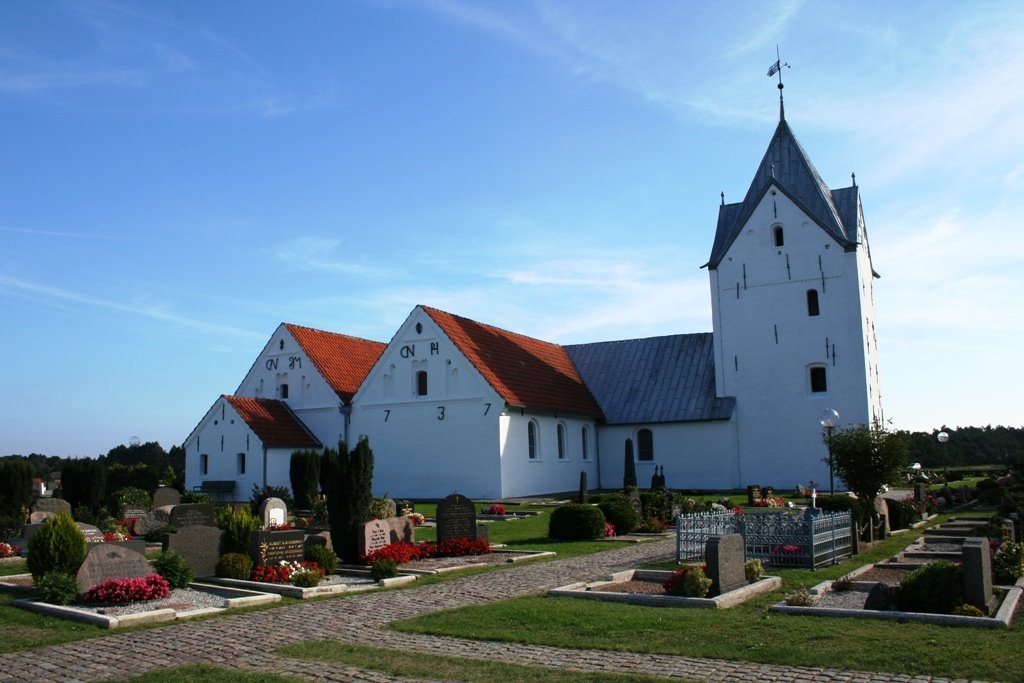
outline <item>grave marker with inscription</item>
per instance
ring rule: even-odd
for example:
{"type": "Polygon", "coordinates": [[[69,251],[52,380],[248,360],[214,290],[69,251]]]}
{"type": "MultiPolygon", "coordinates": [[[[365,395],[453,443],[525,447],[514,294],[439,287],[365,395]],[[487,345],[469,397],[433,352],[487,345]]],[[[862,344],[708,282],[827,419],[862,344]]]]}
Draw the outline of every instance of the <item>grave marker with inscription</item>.
{"type": "Polygon", "coordinates": [[[448,496],[437,504],[436,516],[437,542],[441,543],[449,539],[462,538],[477,539],[477,526],[475,505],[469,499],[460,494],[455,493],[448,496]]]}
{"type": "Polygon", "coordinates": [[[126,547],[115,544],[97,543],[91,547],[76,576],[79,592],[84,593],[94,586],[110,579],[145,577],[154,571],[144,556],[126,547]]]}
{"type": "Polygon", "coordinates": [[[304,560],[304,531],[299,529],[282,531],[262,530],[254,531],[252,535],[251,557],[255,565],[276,565],[282,561],[291,562],[304,560]]]}
{"type": "Polygon", "coordinates": [[[744,567],[745,556],[743,539],[740,534],[714,535],[707,539],[705,554],[709,579],[713,580],[713,588],[719,595],[747,585],[744,567]]]}
{"type": "Polygon", "coordinates": [[[201,503],[197,504],[185,504],[175,505],[170,512],[170,524],[177,529],[189,526],[216,526],[213,506],[206,503],[201,503]]]}
{"type": "Polygon", "coordinates": [[[152,497],[154,508],[165,506],[175,506],[181,503],[181,494],[175,488],[162,486],[155,490],[152,497]]]}
{"type": "Polygon", "coordinates": [[[259,516],[262,521],[263,528],[268,529],[272,529],[287,523],[287,508],[285,503],[282,499],[274,497],[269,497],[262,502],[259,509],[259,516]]]}
{"type": "Polygon", "coordinates": [[[30,512],[49,512],[54,514],[58,514],[64,512],[71,515],[71,505],[65,500],[60,498],[44,497],[38,497],[31,505],[30,512]]]}
{"type": "Polygon", "coordinates": [[[360,537],[360,555],[368,555],[391,544],[391,530],[389,524],[384,520],[374,519],[364,524],[362,528],[362,533],[360,537]]]}
{"type": "Polygon", "coordinates": [[[989,543],[987,538],[973,537],[964,540],[962,549],[965,598],[967,603],[976,607],[986,614],[990,614],[990,605],[993,596],[992,587],[991,552],[989,543]]]}
{"type": "Polygon", "coordinates": [[[192,570],[196,577],[211,576],[215,574],[216,565],[219,558],[224,532],[217,527],[196,525],[183,527],[174,533],[163,535],[163,551],[174,551],[180,555],[192,570]]]}

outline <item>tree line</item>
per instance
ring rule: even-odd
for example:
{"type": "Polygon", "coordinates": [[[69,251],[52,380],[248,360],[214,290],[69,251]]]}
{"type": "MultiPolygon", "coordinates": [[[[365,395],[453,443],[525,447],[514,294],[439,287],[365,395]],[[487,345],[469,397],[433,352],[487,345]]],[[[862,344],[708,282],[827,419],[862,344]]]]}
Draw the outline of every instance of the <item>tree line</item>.
{"type": "Polygon", "coordinates": [[[908,441],[910,461],[919,463],[926,468],[984,465],[1010,465],[1024,463],[1024,429],[1000,426],[943,428],[929,432],[906,432],[908,441]],[[948,434],[948,441],[941,443],[937,438],[940,431],[948,434]]]}

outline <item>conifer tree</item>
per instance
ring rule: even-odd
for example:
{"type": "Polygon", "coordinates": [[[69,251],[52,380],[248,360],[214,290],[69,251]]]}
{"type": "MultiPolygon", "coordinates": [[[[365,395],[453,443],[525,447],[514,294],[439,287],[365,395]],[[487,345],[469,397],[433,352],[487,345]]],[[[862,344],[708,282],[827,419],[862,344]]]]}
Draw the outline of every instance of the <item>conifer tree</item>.
{"type": "Polygon", "coordinates": [[[346,563],[356,563],[359,559],[359,549],[358,536],[361,526],[370,519],[370,506],[372,499],[373,454],[367,438],[363,436],[350,453],[344,441],[339,442],[336,464],[329,481],[328,506],[332,544],[337,555],[346,563]]]}

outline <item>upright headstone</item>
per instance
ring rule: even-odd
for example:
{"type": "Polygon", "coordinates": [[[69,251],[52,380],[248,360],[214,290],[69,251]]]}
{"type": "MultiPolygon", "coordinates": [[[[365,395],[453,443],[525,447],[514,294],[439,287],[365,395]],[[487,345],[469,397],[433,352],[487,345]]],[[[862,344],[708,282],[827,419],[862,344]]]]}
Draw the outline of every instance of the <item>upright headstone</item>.
{"type": "Polygon", "coordinates": [[[63,512],[71,515],[71,505],[65,500],[60,498],[46,497],[39,497],[34,500],[30,508],[30,512],[49,512],[55,514],[63,512]]]}
{"type": "Polygon", "coordinates": [[[168,522],[157,517],[154,512],[149,512],[138,517],[133,525],[133,533],[140,536],[145,536],[162,528],[168,524],[168,522]]]}
{"type": "Polygon", "coordinates": [[[122,508],[121,515],[122,519],[137,518],[149,513],[149,507],[138,505],[126,505],[122,508]]]}
{"type": "Polygon", "coordinates": [[[754,506],[756,501],[759,501],[761,498],[761,490],[759,485],[747,485],[747,498],[748,506],[754,506]]]}
{"type": "Polygon", "coordinates": [[[774,497],[774,488],[771,486],[761,486],[762,493],[762,497],[769,498],[774,497]]]}
{"type": "Polygon", "coordinates": [[[256,565],[275,565],[282,561],[292,562],[304,560],[304,530],[299,529],[280,531],[262,530],[254,531],[252,535],[251,556],[256,565]]]}
{"type": "Polygon", "coordinates": [[[144,577],[154,572],[147,559],[142,555],[126,547],[115,544],[98,543],[91,546],[76,576],[79,592],[83,593],[106,580],[112,579],[144,577]]]}
{"type": "Polygon", "coordinates": [[[874,510],[879,517],[882,524],[880,530],[880,538],[885,539],[891,532],[889,517],[888,505],[884,496],[878,495],[874,501],[874,510]]]}
{"type": "Polygon", "coordinates": [[[415,544],[415,526],[411,520],[405,516],[393,517],[383,520],[389,526],[391,543],[402,541],[411,544],[415,544]]]}
{"type": "Polygon", "coordinates": [[[389,525],[386,520],[375,519],[367,522],[363,525],[360,537],[360,555],[365,556],[386,547],[391,544],[391,530],[389,525]]]}
{"type": "Polygon", "coordinates": [[[262,527],[269,530],[287,524],[287,508],[285,503],[282,499],[275,497],[269,497],[262,502],[259,509],[259,516],[262,521],[262,527]]]}
{"type": "Polygon", "coordinates": [[[987,615],[989,611],[989,605],[992,598],[992,580],[990,546],[987,538],[966,538],[963,543],[962,558],[964,577],[965,598],[967,603],[981,610],[987,615]]]}
{"type": "Polygon", "coordinates": [[[708,537],[705,548],[705,555],[708,572],[708,577],[713,581],[712,590],[722,594],[747,585],[744,566],[745,559],[743,539],[740,534],[727,534],[708,537]]]}
{"type": "Polygon", "coordinates": [[[161,486],[154,491],[153,496],[153,504],[154,508],[165,506],[175,506],[181,503],[181,494],[175,489],[171,487],[161,486]]]}
{"type": "Polygon", "coordinates": [[[634,488],[629,490],[628,495],[628,501],[636,513],[639,519],[643,519],[643,510],[641,498],[638,490],[634,488]]]}
{"type": "Polygon", "coordinates": [[[461,494],[453,493],[438,503],[436,513],[437,542],[440,543],[450,539],[460,538],[477,539],[477,527],[475,506],[470,500],[461,494]]]}
{"type": "Polygon", "coordinates": [[[580,504],[587,504],[589,496],[588,489],[587,471],[580,471],[579,490],[577,501],[580,504]]]}
{"type": "Polygon", "coordinates": [[[171,509],[170,516],[170,524],[177,529],[179,529],[189,526],[216,526],[213,506],[206,503],[200,503],[196,504],[182,504],[176,505],[171,509]]]}
{"type": "Polygon", "coordinates": [[[196,577],[211,576],[216,573],[216,565],[219,559],[224,532],[218,528],[211,526],[194,525],[180,528],[174,533],[165,534],[163,540],[163,551],[173,551],[180,555],[191,569],[196,577]]]}
{"type": "Polygon", "coordinates": [[[55,513],[43,510],[31,511],[29,518],[29,524],[40,524],[50,517],[56,516],[55,513]]]}
{"type": "Polygon", "coordinates": [[[82,532],[87,542],[92,543],[101,543],[103,540],[104,534],[97,526],[84,523],[76,522],[77,525],[82,532]]]}

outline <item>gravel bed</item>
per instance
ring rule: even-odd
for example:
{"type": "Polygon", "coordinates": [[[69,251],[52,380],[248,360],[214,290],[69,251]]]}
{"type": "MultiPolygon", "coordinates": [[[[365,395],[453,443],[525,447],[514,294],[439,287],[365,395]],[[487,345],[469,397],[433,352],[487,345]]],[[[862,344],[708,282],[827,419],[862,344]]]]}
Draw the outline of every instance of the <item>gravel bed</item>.
{"type": "Polygon", "coordinates": [[[662,595],[666,594],[662,582],[630,580],[616,583],[590,587],[589,590],[600,592],[612,592],[642,594],[653,594],[662,595]]]}
{"type": "Polygon", "coordinates": [[[199,590],[191,588],[173,589],[168,596],[162,599],[110,605],[98,605],[83,603],[75,604],[74,608],[108,616],[118,616],[152,611],[157,609],[172,608],[180,612],[185,612],[197,609],[220,608],[227,608],[227,596],[236,596],[229,592],[223,592],[214,588],[199,590]]]}

